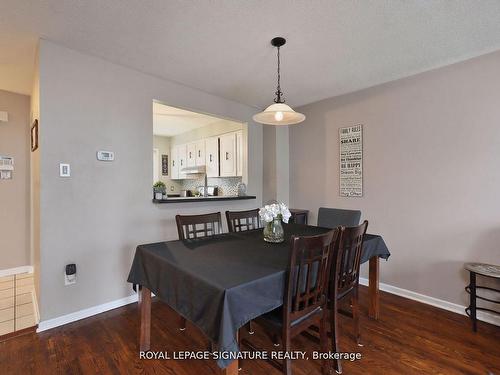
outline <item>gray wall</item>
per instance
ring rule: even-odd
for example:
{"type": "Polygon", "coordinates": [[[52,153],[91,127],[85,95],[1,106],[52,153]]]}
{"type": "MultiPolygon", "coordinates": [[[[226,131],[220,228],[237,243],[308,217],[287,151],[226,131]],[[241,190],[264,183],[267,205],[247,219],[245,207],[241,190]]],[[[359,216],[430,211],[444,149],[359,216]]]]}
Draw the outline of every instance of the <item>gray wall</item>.
{"type": "Polygon", "coordinates": [[[500,108],[499,100],[500,84],[500,52],[475,59],[348,95],[326,100],[299,108],[308,117],[303,124],[290,128],[290,191],[292,206],[312,209],[311,222],[315,223],[318,206],[361,209],[363,218],[370,221],[368,232],[382,234],[392,253],[390,260],[381,264],[381,281],[388,284],[465,306],[466,296],[463,289],[467,282],[463,262],[474,261],[500,264],[500,200],[499,196],[500,176],[500,108]],[[339,198],[339,168],[338,127],[364,124],[364,198],[339,198]]]}
{"type": "Polygon", "coordinates": [[[30,222],[29,217],[30,203],[30,183],[29,160],[30,146],[29,142],[30,126],[30,97],[0,90],[0,110],[8,112],[9,122],[0,122],[0,155],[14,157],[15,168],[12,180],[0,180],[0,270],[23,266],[30,265],[30,222]]]}
{"type": "Polygon", "coordinates": [[[262,126],[250,122],[255,109],[157,78],[83,54],[42,40],[40,44],[40,114],[42,122],[41,145],[41,203],[40,257],[41,319],[45,320],[124,297],[132,294],[131,287],[126,280],[136,246],[141,243],[173,239],[177,238],[174,217],[177,213],[196,213],[258,207],[262,201],[262,126]],[[157,205],[151,204],[152,158],[152,100],[248,123],[249,149],[249,170],[248,193],[257,195],[257,200],[227,202],[157,205]],[[66,287],[62,284],[64,264],[75,261],[78,266],[78,280],[77,285],[66,287]],[[116,160],[111,163],[98,162],[94,154],[100,149],[115,151],[116,160]],[[58,165],[62,162],[71,163],[72,178],[58,178],[58,165]]]}
{"type": "Polygon", "coordinates": [[[263,202],[266,203],[277,198],[277,187],[276,154],[276,127],[264,125],[263,129],[264,162],[263,167],[263,202]]]}
{"type": "Polygon", "coordinates": [[[279,126],[265,125],[263,129],[264,133],[264,163],[263,172],[264,176],[263,199],[265,203],[275,200],[282,202],[289,205],[290,201],[289,196],[290,190],[290,179],[289,172],[290,168],[289,161],[290,154],[289,145],[289,130],[290,126],[279,126]]]}

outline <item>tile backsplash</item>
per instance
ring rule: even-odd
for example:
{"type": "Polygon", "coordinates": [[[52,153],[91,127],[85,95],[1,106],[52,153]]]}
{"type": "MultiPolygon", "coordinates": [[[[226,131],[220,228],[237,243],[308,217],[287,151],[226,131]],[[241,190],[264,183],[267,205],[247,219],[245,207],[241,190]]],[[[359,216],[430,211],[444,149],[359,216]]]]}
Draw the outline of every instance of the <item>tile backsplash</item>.
{"type": "MultiPolygon", "coordinates": [[[[238,189],[237,187],[238,183],[242,182],[242,177],[213,177],[208,179],[208,186],[218,186],[218,196],[238,195],[238,189]]],[[[180,181],[181,190],[191,190],[193,193],[196,192],[197,188],[204,185],[204,179],[202,176],[201,178],[191,179],[185,179],[180,181]]]]}

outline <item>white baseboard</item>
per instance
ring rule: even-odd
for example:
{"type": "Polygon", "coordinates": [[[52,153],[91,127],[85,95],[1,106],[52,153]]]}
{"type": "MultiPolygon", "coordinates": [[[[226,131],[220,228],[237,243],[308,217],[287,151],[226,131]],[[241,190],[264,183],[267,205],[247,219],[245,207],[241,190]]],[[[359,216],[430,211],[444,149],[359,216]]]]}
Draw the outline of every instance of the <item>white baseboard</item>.
{"type": "MultiPolygon", "coordinates": [[[[466,315],[465,310],[466,306],[464,306],[439,299],[390,285],[383,283],[379,283],[379,289],[383,291],[403,297],[440,308],[449,311],[462,315],[466,315]]],[[[487,312],[477,311],[477,319],[495,325],[500,326],[500,316],[495,315],[487,312]]],[[[367,286],[368,284],[368,279],[360,277],[360,284],[367,286]]]]}
{"type": "MultiPolygon", "coordinates": [[[[41,332],[47,330],[76,321],[93,316],[131,303],[137,302],[138,298],[138,294],[134,294],[127,297],[96,306],[65,315],[55,318],[40,322],[38,326],[37,332],[41,332]]],[[[465,306],[449,302],[390,285],[388,284],[380,283],[379,288],[383,291],[413,300],[440,308],[449,311],[463,315],[465,315],[465,306]]],[[[500,326],[500,317],[486,312],[478,312],[478,319],[485,322],[500,326]]],[[[368,279],[364,278],[360,278],[360,285],[368,285],[368,279]]]]}
{"type": "Polygon", "coordinates": [[[8,269],[0,270],[0,277],[9,276],[22,273],[33,273],[34,271],[33,266],[19,266],[21,267],[17,267],[8,269]]]}
{"type": "Polygon", "coordinates": [[[96,315],[131,303],[137,302],[138,298],[138,294],[133,294],[133,295],[103,304],[78,311],[52,319],[41,321],[38,326],[37,332],[41,332],[47,330],[63,325],[96,315]]]}

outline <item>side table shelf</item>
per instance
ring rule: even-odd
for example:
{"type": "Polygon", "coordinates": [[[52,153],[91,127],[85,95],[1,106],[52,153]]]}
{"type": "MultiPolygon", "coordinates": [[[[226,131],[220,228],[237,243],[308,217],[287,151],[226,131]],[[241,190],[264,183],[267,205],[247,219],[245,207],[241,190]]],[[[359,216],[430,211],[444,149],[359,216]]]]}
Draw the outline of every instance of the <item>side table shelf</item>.
{"type": "Polygon", "coordinates": [[[477,275],[479,275],[500,280],[500,266],[481,263],[466,263],[464,267],[470,274],[470,281],[469,285],[465,287],[466,292],[470,295],[470,301],[469,305],[465,310],[466,314],[471,318],[473,331],[477,332],[477,311],[486,311],[491,313],[500,315],[500,311],[496,311],[492,309],[477,306],[477,299],[483,300],[491,303],[500,304],[500,300],[495,300],[477,295],[477,290],[486,290],[498,293],[500,294],[500,289],[477,285],[477,275]]]}

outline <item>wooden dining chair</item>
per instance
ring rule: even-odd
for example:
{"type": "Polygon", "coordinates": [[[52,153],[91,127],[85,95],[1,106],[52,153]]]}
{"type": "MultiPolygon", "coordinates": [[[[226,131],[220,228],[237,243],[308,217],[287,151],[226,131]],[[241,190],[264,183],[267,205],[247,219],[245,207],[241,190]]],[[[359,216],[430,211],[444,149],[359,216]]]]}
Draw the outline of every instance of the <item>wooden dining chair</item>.
{"type": "MultiPolygon", "coordinates": [[[[278,336],[283,346],[282,351],[291,352],[291,339],[299,334],[313,324],[320,324],[321,349],[324,353],[328,351],[328,344],[327,327],[328,323],[327,302],[330,267],[332,263],[334,245],[339,230],[333,230],[321,235],[299,237],[294,235],[291,240],[291,253],[285,282],[284,299],[283,306],[255,319],[255,322],[263,327],[273,340],[278,336]]],[[[283,363],[270,359],[271,364],[279,369],[286,375],[292,375],[291,360],[286,358],[283,363]]],[[[323,365],[323,374],[329,374],[329,362],[325,361],[323,365]]],[[[259,350],[246,340],[241,342],[254,350],[259,350]]]]}
{"type": "Polygon", "coordinates": [[[225,212],[229,232],[241,232],[261,228],[261,223],[259,213],[259,209],[252,209],[254,210],[238,211],[227,211],[225,212]]]}
{"type": "MultiPolygon", "coordinates": [[[[222,233],[222,223],[220,211],[215,213],[212,213],[196,215],[176,215],[176,220],[179,240],[200,239],[222,233]]],[[[186,328],[186,319],[180,315],[179,328],[183,332],[186,328]]]]}
{"type": "MultiPolygon", "coordinates": [[[[332,263],[330,274],[329,300],[330,316],[330,324],[332,344],[332,351],[336,352],[340,352],[338,341],[339,332],[338,325],[338,314],[340,313],[352,317],[354,321],[354,329],[356,341],[358,346],[362,346],[360,341],[359,306],[358,293],[359,285],[360,263],[363,247],[363,240],[369,222],[365,220],[361,225],[353,227],[340,227],[338,241],[336,248],[334,261],[332,263]],[[339,303],[349,297],[350,299],[352,312],[339,309],[339,303]]],[[[342,371],[340,360],[335,360],[335,364],[336,372],[340,374],[342,371]]]]}
{"type": "Polygon", "coordinates": [[[222,226],[221,215],[220,211],[215,213],[212,213],[196,215],[176,215],[176,220],[179,240],[196,239],[200,239],[222,233],[222,226]]]}
{"type": "Polygon", "coordinates": [[[332,208],[320,207],[318,211],[318,226],[328,228],[335,228],[340,226],[353,227],[359,225],[361,216],[361,211],[357,210],[353,210],[332,208]]]}

